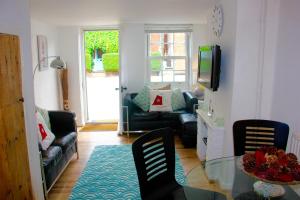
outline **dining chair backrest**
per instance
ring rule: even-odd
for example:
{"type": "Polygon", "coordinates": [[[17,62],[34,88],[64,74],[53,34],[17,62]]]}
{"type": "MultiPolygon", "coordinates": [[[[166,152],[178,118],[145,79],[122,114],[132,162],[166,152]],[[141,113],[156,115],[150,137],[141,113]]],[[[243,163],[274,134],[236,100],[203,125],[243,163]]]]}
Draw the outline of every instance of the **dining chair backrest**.
{"type": "MultiPolygon", "coordinates": [[[[132,145],[132,149],[133,155],[138,177],[141,195],[142,199],[149,199],[149,196],[153,195],[159,191],[163,193],[170,191],[177,187],[180,187],[175,178],[175,150],[174,137],[172,133],[170,128],[164,128],[152,131],[138,138],[132,145]]],[[[163,195],[164,194],[156,194],[156,196],[163,195]]]]}
{"type": "Polygon", "coordinates": [[[268,120],[252,119],[242,120],[236,121],[233,125],[234,152],[235,156],[239,156],[247,153],[254,152],[258,148],[262,146],[274,146],[280,149],[285,150],[287,143],[289,131],[289,127],[287,124],[280,122],[268,120]]]}

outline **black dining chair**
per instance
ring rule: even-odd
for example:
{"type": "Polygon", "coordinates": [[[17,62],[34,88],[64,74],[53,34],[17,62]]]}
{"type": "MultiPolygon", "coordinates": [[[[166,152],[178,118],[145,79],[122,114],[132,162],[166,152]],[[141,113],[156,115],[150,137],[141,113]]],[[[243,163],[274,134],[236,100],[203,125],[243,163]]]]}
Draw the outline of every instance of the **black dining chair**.
{"type": "Polygon", "coordinates": [[[254,152],[258,148],[262,146],[274,146],[280,149],[285,150],[287,144],[289,132],[289,127],[287,124],[280,122],[268,120],[254,119],[248,119],[246,120],[241,120],[234,122],[233,127],[234,151],[235,156],[239,156],[247,153],[254,152]]]}
{"type": "MultiPolygon", "coordinates": [[[[258,148],[262,146],[274,146],[281,149],[285,150],[287,143],[289,131],[289,128],[287,124],[275,121],[266,120],[258,119],[247,119],[245,120],[241,120],[234,122],[233,127],[234,154],[236,156],[240,156],[246,153],[253,153],[258,148]]],[[[237,200],[244,199],[259,199],[255,193],[253,193],[253,183],[258,180],[252,177],[251,177],[240,170],[236,170],[235,175],[234,182],[232,190],[232,197],[237,200]]]]}
{"type": "Polygon", "coordinates": [[[154,130],[138,138],[132,145],[133,156],[137,172],[140,189],[140,192],[142,200],[175,200],[194,199],[201,200],[199,199],[208,200],[224,200],[227,198],[222,194],[220,193],[183,186],[178,183],[175,178],[175,150],[174,137],[171,128],[163,128],[161,129],[154,130]]]}

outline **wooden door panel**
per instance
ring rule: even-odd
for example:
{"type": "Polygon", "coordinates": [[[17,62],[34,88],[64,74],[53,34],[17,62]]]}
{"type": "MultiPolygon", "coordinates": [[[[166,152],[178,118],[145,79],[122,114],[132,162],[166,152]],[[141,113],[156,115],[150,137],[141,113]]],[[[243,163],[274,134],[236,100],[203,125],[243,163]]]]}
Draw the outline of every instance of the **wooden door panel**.
{"type": "Polygon", "coordinates": [[[20,64],[20,54],[19,41],[17,36],[13,37],[6,35],[0,34],[1,39],[0,52],[0,78],[1,82],[0,87],[0,105],[4,106],[8,104],[16,103],[12,99],[18,99],[22,97],[21,86],[21,77],[20,64]]]}
{"type": "Polygon", "coordinates": [[[13,200],[29,200],[33,199],[31,184],[26,136],[25,129],[24,120],[23,103],[18,99],[22,98],[21,76],[19,40],[17,36],[8,35],[4,34],[0,34],[0,199],[13,200]]]}
{"type": "Polygon", "coordinates": [[[10,105],[3,108],[0,107],[0,122],[1,132],[3,131],[4,132],[1,136],[0,144],[9,144],[14,142],[20,138],[22,140],[26,140],[24,127],[24,123],[23,112],[20,112],[20,109],[23,110],[23,106],[22,103],[18,103],[14,105],[10,105]]]}

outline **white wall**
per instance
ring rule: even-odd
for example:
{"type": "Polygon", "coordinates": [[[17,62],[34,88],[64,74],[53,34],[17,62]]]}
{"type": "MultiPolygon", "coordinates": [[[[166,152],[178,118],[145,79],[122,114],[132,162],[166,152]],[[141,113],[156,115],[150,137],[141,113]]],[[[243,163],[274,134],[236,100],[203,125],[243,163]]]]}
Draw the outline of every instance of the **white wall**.
{"type": "MultiPolygon", "coordinates": [[[[243,119],[252,119],[260,117],[261,94],[262,82],[263,61],[264,37],[264,22],[265,6],[264,1],[256,0],[250,0],[246,1],[237,1],[237,15],[236,36],[235,57],[234,70],[233,83],[230,120],[226,127],[227,138],[232,135],[232,126],[235,121],[243,119]]],[[[229,139],[226,141],[227,151],[230,155],[234,152],[229,150],[230,146],[233,151],[233,144],[229,139]]]]}
{"type": "Polygon", "coordinates": [[[76,114],[77,125],[83,125],[84,121],[83,115],[82,94],[82,73],[81,64],[80,41],[81,37],[80,32],[80,28],[71,26],[69,27],[58,27],[58,36],[59,48],[58,52],[66,63],[68,71],[69,98],[70,102],[70,110],[76,114]]]}
{"type": "Polygon", "coordinates": [[[263,62],[264,64],[262,76],[263,76],[262,84],[262,88],[261,108],[260,106],[261,114],[260,118],[267,119],[271,119],[272,107],[273,95],[275,66],[276,64],[276,57],[278,38],[279,11],[280,5],[280,0],[268,0],[267,3],[266,9],[265,32],[265,46],[263,54],[264,58],[263,62]]]}
{"type": "Polygon", "coordinates": [[[299,60],[300,54],[299,55],[300,37],[300,17],[299,12],[300,4],[300,0],[281,0],[280,3],[278,32],[278,40],[276,48],[277,52],[275,58],[275,74],[274,78],[272,110],[271,115],[272,119],[282,121],[288,123],[292,133],[300,134],[300,117],[299,106],[300,98],[299,87],[300,64],[299,60]]]}
{"type": "Polygon", "coordinates": [[[241,119],[257,118],[260,111],[258,105],[259,105],[261,84],[260,81],[262,79],[261,74],[262,63],[261,58],[263,46],[263,38],[264,34],[261,29],[262,23],[264,19],[263,17],[264,11],[262,11],[263,8],[262,1],[258,0],[252,0],[250,1],[237,2],[237,19],[236,42],[236,52],[233,88],[232,105],[232,122],[241,119]]]}
{"type": "MultiPolygon", "coordinates": [[[[59,110],[62,106],[58,81],[58,78],[56,70],[50,67],[48,70],[40,71],[37,69],[35,74],[34,81],[34,86],[35,102],[37,106],[50,110],[59,110]]],[[[58,32],[57,27],[46,24],[33,19],[31,21],[31,34],[32,46],[33,70],[37,66],[38,62],[37,49],[37,35],[43,35],[47,37],[48,49],[48,56],[55,56],[59,55],[58,52],[58,32]]],[[[48,61],[49,65],[54,58],[49,58],[48,61]]]]}
{"type": "Polygon", "coordinates": [[[0,13],[0,32],[18,35],[20,37],[21,49],[21,57],[22,79],[22,83],[23,95],[25,100],[24,104],[25,122],[26,133],[30,167],[31,178],[34,197],[36,200],[40,200],[44,199],[43,195],[43,191],[41,179],[40,160],[38,152],[38,143],[36,124],[34,113],[35,109],[33,96],[34,96],[33,88],[32,67],[32,59],[30,27],[29,4],[29,0],[1,0],[0,13]]]}
{"type": "MultiPolygon", "coordinates": [[[[206,89],[205,92],[205,101],[206,105],[211,99],[212,103],[215,117],[223,117],[225,126],[225,135],[224,148],[226,154],[231,154],[233,149],[232,148],[232,127],[231,116],[233,88],[234,72],[236,52],[236,29],[237,1],[233,0],[231,1],[217,1],[216,4],[221,4],[223,9],[224,16],[224,21],[222,35],[218,38],[212,33],[211,24],[209,22],[208,24],[208,44],[216,44],[220,45],[222,53],[221,60],[221,73],[220,77],[219,88],[217,92],[212,92],[206,89]]],[[[208,22],[211,20],[208,15],[208,22]]]]}

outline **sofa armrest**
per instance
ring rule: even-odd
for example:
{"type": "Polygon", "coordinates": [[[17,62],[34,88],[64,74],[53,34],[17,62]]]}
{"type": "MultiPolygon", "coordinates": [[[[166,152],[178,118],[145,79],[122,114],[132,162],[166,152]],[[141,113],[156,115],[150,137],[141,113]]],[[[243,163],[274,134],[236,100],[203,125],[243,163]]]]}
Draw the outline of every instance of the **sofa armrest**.
{"type": "Polygon", "coordinates": [[[71,132],[77,132],[77,128],[75,118],[76,117],[75,113],[66,111],[49,111],[48,113],[49,115],[51,127],[51,131],[58,137],[63,136],[70,133],[71,132]]]}
{"type": "Polygon", "coordinates": [[[191,92],[185,91],[187,92],[183,92],[184,98],[185,98],[186,106],[186,111],[190,113],[194,113],[195,105],[198,104],[198,100],[191,92]]]}
{"type": "Polygon", "coordinates": [[[127,106],[128,108],[128,115],[129,119],[128,119],[130,122],[131,118],[131,117],[133,113],[134,112],[139,109],[134,103],[132,98],[132,94],[128,93],[127,93],[124,98],[123,101],[123,106],[127,106]]]}

